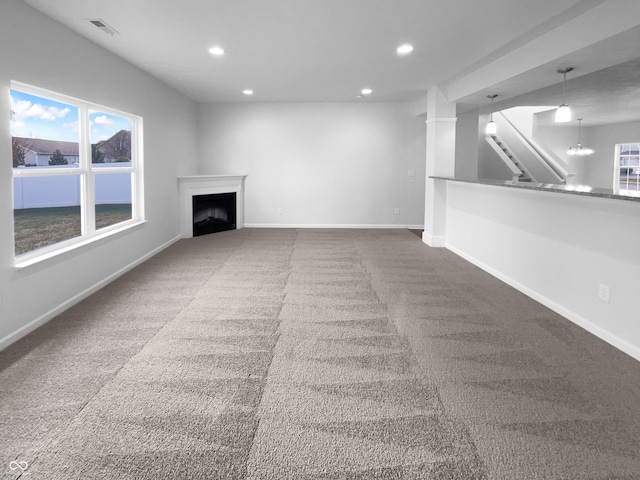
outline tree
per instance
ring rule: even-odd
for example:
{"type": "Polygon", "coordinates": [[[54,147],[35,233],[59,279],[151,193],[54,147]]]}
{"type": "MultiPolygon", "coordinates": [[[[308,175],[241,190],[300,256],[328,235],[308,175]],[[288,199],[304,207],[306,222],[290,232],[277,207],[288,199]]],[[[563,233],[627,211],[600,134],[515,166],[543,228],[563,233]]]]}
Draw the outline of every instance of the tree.
{"type": "Polygon", "coordinates": [[[68,165],[68,161],[60,151],[59,149],[56,149],[53,155],[51,157],[50,155],[49,165],[68,165]]]}
{"type": "Polygon", "coordinates": [[[25,161],[25,149],[18,138],[12,137],[13,164],[13,167],[23,166],[25,164],[24,159],[25,161]]]}
{"type": "Polygon", "coordinates": [[[92,163],[105,163],[104,155],[103,154],[98,148],[96,144],[92,144],[91,148],[92,150],[92,163]]]}

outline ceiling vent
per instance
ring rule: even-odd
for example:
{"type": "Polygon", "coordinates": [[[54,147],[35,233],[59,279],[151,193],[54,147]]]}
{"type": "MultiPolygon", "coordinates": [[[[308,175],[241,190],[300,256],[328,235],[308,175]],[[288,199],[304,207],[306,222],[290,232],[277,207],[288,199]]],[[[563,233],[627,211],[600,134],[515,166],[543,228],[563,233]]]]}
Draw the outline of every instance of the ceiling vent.
{"type": "Polygon", "coordinates": [[[113,36],[120,33],[111,27],[102,20],[100,19],[92,19],[94,20],[89,20],[90,22],[91,23],[106,33],[113,36]]]}

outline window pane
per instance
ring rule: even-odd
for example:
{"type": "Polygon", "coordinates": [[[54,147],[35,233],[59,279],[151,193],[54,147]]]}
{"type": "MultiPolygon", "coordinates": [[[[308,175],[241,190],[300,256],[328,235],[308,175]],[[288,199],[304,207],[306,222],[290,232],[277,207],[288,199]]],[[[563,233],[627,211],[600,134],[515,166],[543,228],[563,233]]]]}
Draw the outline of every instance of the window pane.
{"type": "Polygon", "coordinates": [[[632,156],[624,156],[620,158],[620,165],[623,166],[629,166],[638,165],[638,162],[640,157],[632,156]]]}
{"type": "Polygon", "coordinates": [[[91,128],[90,135],[92,147],[92,163],[101,163],[130,162],[132,157],[131,152],[131,123],[128,119],[117,116],[96,111],[90,111],[90,122],[91,128]]]}
{"type": "Polygon", "coordinates": [[[80,186],[80,175],[58,175],[54,176],[20,177],[14,179],[14,214],[15,236],[15,254],[19,255],[81,235],[80,186]]]}
{"type": "MultiPolygon", "coordinates": [[[[131,166],[131,122],[126,118],[98,111],[91,111],[90,115],[92,154],[92,164],[101,163],[103,167],[112,167],[131,166]]],[[[99,173],[95,175],[95,203],[96,229],[102,228],[132,219],[132,204],[131,173],[99,173]]]]}
{"type": "Polygon", "coordinates": [[[12,89],[10,93],[11,115],[11,129],[13,152],[13,168],[39,167],[44,168],[71,166],[79,163],[79,152],[78,107],[12,89]]]}
{"type": "Polygon", "coordinates": [[[624,178],[623,180],[622,177],[620,183],[621,193],[624,194],[632,194],[635,196],[640,196],[640,175],[635,174],[624,178]]]}
{"type": "MultiPolygon", "coordinates": [[[[95,175],[95,203],[96,229],[102,228],[132,219],[132,193],[131,184],[132,174],[128,172],[121,172],[119,173],[100,173],[95,175]]],[[[121,165],[117,163],[113,165],[121,165]]]]}
{"type": "MultiPolygon", "coordinates": [[[[141,128],[141,119],[125,113],[114,114],[106,107],[100,107],[55,93],[29,87],[15,82],[10,90],[11,121],[10,125],[13,148],[15,244],[16,257],[69,239],[68,245],[76,245],[71,239],[85,235],[90,237],[105,227],[132,220],[134,211],[137,218],[144,218],[132,194],[141,194],[132,186],[142,159],[135,155],[140,151],[132,142],[132,127],[141,128]],[[92,155],[85,162],[85,152],[92,155]],[[88,131],[80,137],[86,124],[88,131]]],[[[30,258],[38,259],[37,253],[30,258]]]]}

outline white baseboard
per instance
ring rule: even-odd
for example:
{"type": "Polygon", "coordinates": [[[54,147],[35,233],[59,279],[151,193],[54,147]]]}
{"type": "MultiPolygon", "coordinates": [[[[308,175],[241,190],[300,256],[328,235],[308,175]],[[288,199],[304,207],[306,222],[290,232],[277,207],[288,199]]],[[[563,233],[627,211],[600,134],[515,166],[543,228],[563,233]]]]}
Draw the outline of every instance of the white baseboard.
{"type": "Polygon", "coordinates": [[[615,335],[572,311],[542,295],[517,281],[460,250],[448,244],[447,243],[446,248],[495,277],[545,306],[601,339],[637,360],[640,361],[640,348],[615,335]]]}
{"type": "Polygon", "coordinates": [[[243,228],[281,228],[320,229],[421,229],[425,227],[422,225],[408,225],[386,224],[277,224],[255,223],[245,223],[243,228]]]}
{"type": "Polygon", "coordinates": [[[167,242],[95,284],[74,296],[32,321],[1,339],[0,340],[0,350],[2,350],[63,312],[79,302],[107,285],[116,279],[168,247],[182,238],[177,236],[167,242]]]}
{"type": "Polygon", "coordinates": [[[430,234],[423,230],[422,237],[422,242],[432,247],[446,247],[446,236],[434,236],[430,234]]]}

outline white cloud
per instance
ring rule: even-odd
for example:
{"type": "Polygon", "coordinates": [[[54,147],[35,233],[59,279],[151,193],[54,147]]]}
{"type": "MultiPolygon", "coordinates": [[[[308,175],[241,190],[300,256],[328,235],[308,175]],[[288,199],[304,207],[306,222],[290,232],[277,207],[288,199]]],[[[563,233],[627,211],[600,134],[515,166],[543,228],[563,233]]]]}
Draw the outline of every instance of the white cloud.
{"type": "Polygon", "coordinates": [[[46,107],[38,103],[35,104],[28,100],[15,101],[11,96],[11,108],[16,118],[37,118],[48,121],[52,121],[58,118],[63,118],[72,111],[67,107],[61,109],[57,107],[53,106],[46,107]]]}
{"type": "Polygon", "coordinates": [[[94,120],[96,124],[108,127],[114,125],[114,121],[110,119],[105,115],[101,115],[103,116],[94,117],[96,118],[94,120]]]}
{"type": "Polygon", "coordinates": [[[61,109],[52,106],[47,109],[48,113],[52,114],[53,115],[57,118],[64,118],[71,110],[67,107],[61,109]]]}
{"type": "Polygon", "coordinates": [[[11,96],[11,109],[17,118],[21,118],[26,116],[26,112],[29,110],[32,105],[31,101],[26,100],[22,100],[17,102],[11,96]]]}
{"type": "Polygon", "coordinates": [[[76,132],[80,131],[79,130],[79,123],[78,121],[75,121],[71,122],[66,122],[62,124],[62,127],[65,128],[71,129],[71,131],[76,132]]]}
{"type": "Polygon", "coordinates": [[[24,134],[20,129],[26,127],[26,123],[21,121],[15,120],[11,120],[10,125],[10,130],[11,136],[24,136],[24,134]]]}
{"type": "Polygon", "coordinates": [[[40,104],[33,104],[25,113],[25,117],[30,118],[34,117],[49,121],[55,120],[55,115],[49,112],[40,104]]]}

